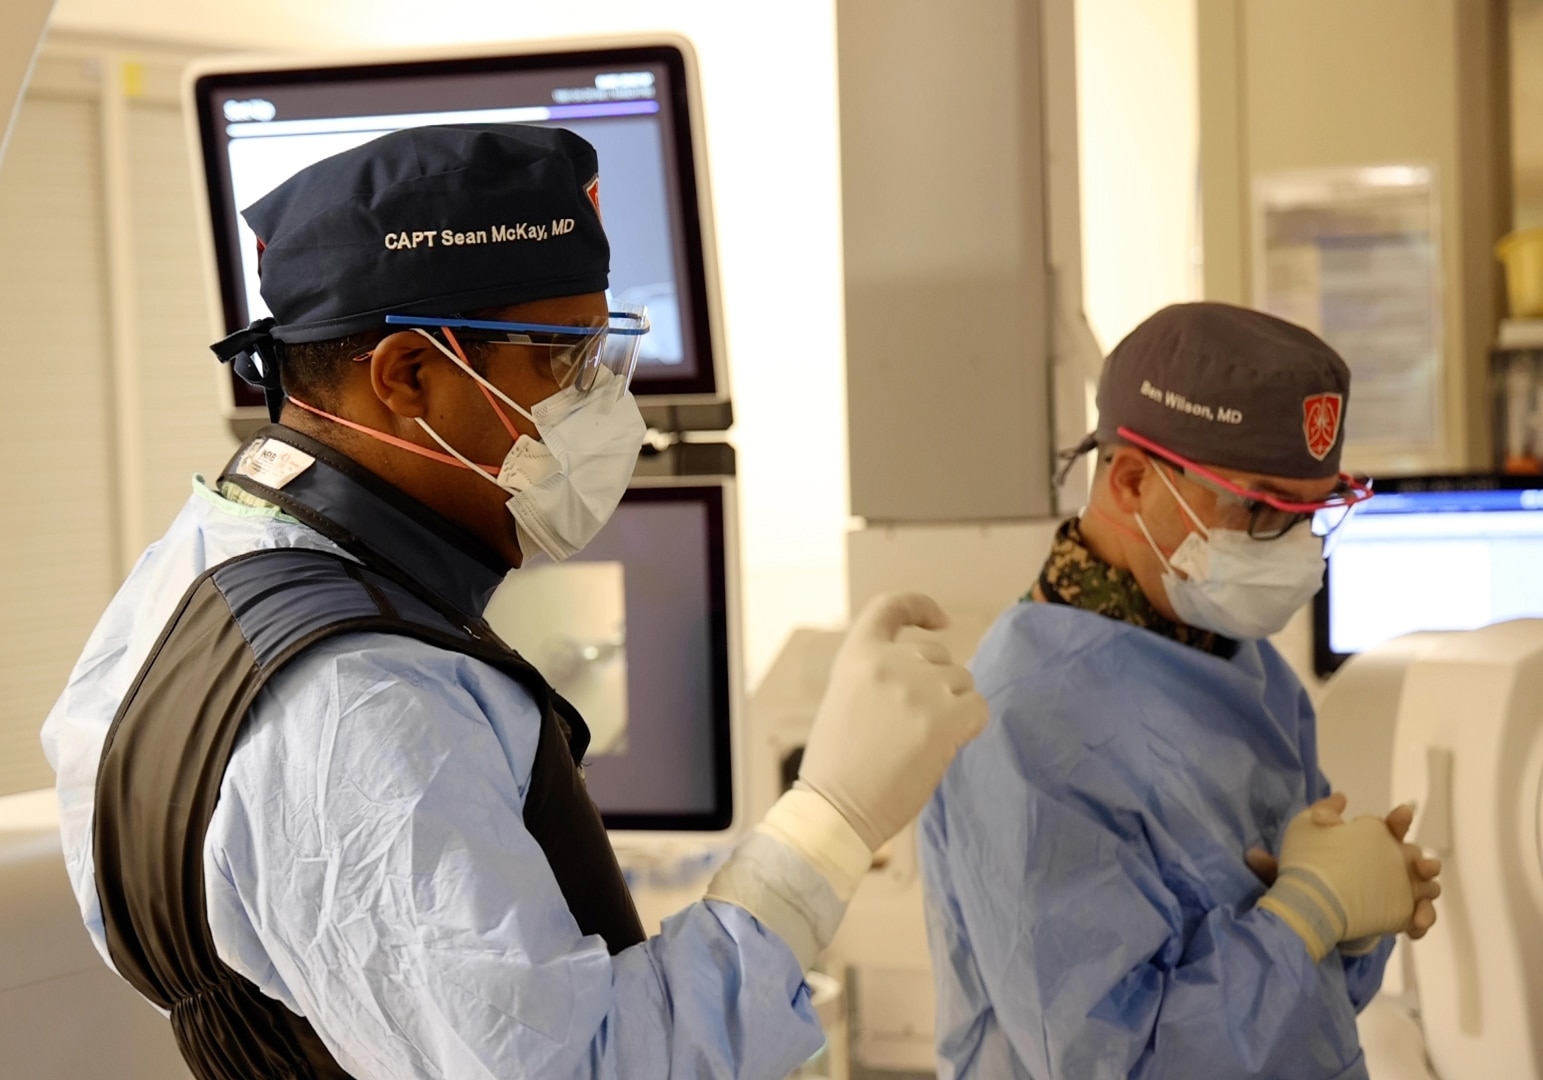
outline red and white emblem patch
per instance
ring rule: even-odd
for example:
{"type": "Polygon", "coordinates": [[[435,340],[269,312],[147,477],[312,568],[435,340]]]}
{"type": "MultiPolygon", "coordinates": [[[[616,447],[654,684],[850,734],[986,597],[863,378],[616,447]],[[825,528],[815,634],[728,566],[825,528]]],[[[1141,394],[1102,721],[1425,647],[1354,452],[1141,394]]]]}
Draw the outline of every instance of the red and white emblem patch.
{"type": "Polygon", "coordinates": [[[1332,450],[1338,441],[1342,416],[1343,396],[1337,393],[1325,393],[1308,397],[1304,401],[1304,431],[1309,452],[1316,460],[1323,460],[1332,450]]]}
{"type": "Polygon", "coordinates": [[[600,206],[599,185],[599,178],[597,174],[592,180],[585,185],[584,191],[590,200],[595,209],[597,216],[601,216],[600,206]]]}

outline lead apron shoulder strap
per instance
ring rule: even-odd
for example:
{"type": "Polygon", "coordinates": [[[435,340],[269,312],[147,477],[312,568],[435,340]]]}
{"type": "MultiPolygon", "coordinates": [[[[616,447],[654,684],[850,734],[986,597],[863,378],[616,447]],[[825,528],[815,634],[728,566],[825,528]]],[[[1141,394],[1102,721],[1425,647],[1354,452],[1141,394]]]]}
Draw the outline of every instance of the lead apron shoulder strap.
{"type": "Polygon", "coordinates": [[[244,555],[206,572],[189,588],[137,676],[108,733],[99,770],[94,825],[96,878],[109,951],[118,970],[143,996],[170,1012],[178,1044],[197,1076],[211,1080],[249,1080],[254,1077],[346,1078],[309,1025],[231,970],[219,959],[206,919],[203,844],[233,746],[253,700],[266,682],[306,648],[333,635],[357,631],[400,634],[486,661],[521,683],[541,710],[541,726],[523,820],[545,855],[582,933],[602,935],[613,953],[642,940],[642,930],[599,816],[570,752],[562,711],[571,709],[519,655],[466,634],[401,586],[337,555],[301,549],[281,549],[244,555]]]}

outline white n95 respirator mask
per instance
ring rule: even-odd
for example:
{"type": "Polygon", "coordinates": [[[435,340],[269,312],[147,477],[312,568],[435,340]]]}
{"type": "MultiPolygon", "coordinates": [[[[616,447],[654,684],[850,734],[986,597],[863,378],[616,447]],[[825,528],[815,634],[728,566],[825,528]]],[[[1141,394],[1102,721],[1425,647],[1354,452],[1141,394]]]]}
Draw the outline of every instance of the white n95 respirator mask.
{"type": "Polygon", "coordinates": [[[1163,585],[1176,617],[1185,624],[1241,640],[1264,638],[1282,630],[1297,611],[1313,597],[1322,585],[1325,567],[1322,539],[1305,527],[1296,528],[1273,540],[1257,540],[1241,530],[1207,528],[1183,498],[1160,466],[1155,471],[1198,531],[1189,533],[1171,556],[1164,556],[1139,513],[1135,519],[1147,541],[1164,565],[1163,585]]]}
{"type": "Polygon", "coordinates": [[[557,562],[571,557],[590,543],[613,514],[632,477],[647,429],[632,393],[616,391],[614,380],[624,377],[602,367],[583,390],[571,384],[527,410],[474,371],[466,361],[424,330],[417,330],[478,383],[491,408],[515,442],[499,467],[472,463],[420,417],[415,422],[446,452],[442,454],[322,410],[291,395],[288,400],[298,407],[377,440],[421,456],[472,470],[508,494],[506,505],[515,521],[521,548],[527,555],[536,549],[557,562]],[[499,401],[531,421],[542,438],[538,441],[518,431],[495,402],[499,401]]]}
{"type": "Polygon", "coordinates": [[[497,416],[515,440],[495,477],[468,460],[419,417],[417,424],[450,455],[508,493],[507,506],[516,523],[522,551],[538,550],[556,562],[568,559],[590,543],[613,514],[632,477],[647,429],[632,393],[615,394],[607,384],[620,376],[603,369],[596,373],[596,383],[583,392],[570,385],[527,410],[481,376],[431,334],[419,331],[481,386],[497,416]],[[490,399],[495,398],[532,422],[541,436],[539,441],[519,432],[490,399]]]}

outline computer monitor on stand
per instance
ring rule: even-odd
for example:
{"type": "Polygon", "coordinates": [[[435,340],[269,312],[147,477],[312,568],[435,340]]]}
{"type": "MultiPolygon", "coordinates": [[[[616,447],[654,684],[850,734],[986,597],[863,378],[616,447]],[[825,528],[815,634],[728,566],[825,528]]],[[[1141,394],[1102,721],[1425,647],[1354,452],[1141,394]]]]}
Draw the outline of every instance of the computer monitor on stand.
{"type": "Polygon", "coordinates": [[[1325,585],[1314,601],[1314,665],[1320,677],[1332,674],[1348,657],[1400,635],[1423,630],[1468,630],[1516,618],[1543,616],[1543,477],[1479,474],[1378,479],[1373,497],[1346,520],[1329,557],[1325,585]]]}

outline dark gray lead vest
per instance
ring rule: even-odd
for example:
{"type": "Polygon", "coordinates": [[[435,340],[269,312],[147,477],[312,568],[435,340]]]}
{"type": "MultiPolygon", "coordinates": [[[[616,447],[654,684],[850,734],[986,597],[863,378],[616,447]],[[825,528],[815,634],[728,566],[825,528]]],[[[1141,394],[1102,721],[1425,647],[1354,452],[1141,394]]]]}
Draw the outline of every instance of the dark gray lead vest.
{"type": "Polygon", "coordinates": [[[291,548],[253,552],[210,569],[191,585],[127,693],[106,739],[99,771],[94,820],[96,881],[110,954],[118,971],[144,996],[169,1012],[180,1049],[196,1076],[210,1080],[346,1078],[308,1022],[265,995],[219,960],[206,917],[203,847],[229,757],[251,704],[265,683],[308,647],[335,634],[363,631],[403,635],[485,661],[521,684],[540,708],[541,727],[524,814],[524,824],[538,843],[582,932],[601,935],[614,953],[644,938],[601,820],[576,766],[588,745],[588,728],[542,677],[490,631],[479,615],[502,574],[497,558],[474,539],[340,455],[288,429],[270,426],[253,439],[277,438],[317,459],[279,492],[228,471],[226,476],[330,536],[364,564],[326,552],[291,548]]]}

